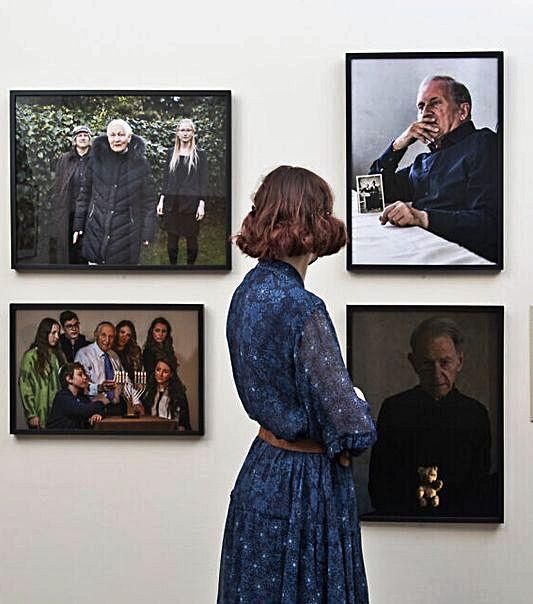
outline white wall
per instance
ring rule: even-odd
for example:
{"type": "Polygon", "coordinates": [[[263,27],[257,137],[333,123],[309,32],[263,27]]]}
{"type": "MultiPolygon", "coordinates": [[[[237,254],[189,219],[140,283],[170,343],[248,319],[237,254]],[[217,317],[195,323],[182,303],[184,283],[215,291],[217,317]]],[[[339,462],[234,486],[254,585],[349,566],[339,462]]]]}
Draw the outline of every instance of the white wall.
{"type": "MultiPolygon", "coordinates": [[[[234,270],[230,274],[128,275],[94,274],[17,274],[9,269],[9,194],[8,89],[232,89],[234,97],[233,158],[234,232],[250,204],[249,196],[263,171],[282,162],[306,166],[322,174],[336,190],[338,214],[345,215],[345,148],[344,53],[360,51],[501,49],[505,51],[505,183],[505,271],[500,274],[347,274],[344,254],[322,260],[310,269],[306,286],[326,299],[344,347],[346,303],[504,304],[506,308],[505,383],[505,471],[506,521],[503,526],[375,525],[363,527],[366,562],[373,604],[465,603],[524,604],[531,602],[530,584],[533,535],[531,461],[533,454],[533,425],[529,421],[528,305],[532,302],[531,258],[533,254],[531,186],[532,92],[531,4],[523,0],[491,4],[481,0],[449,1],[440,5],[402,3],[386,0],[380,3],[279,1],[259,3],[242,0],[170,3],[158,1],[75,2],[62,0],[50,3],[4,0],[0,9],[0,182],[1,258],[0,318],[4,333],[8,334],[8,301],[96,302],[101,285],[120,282],[124,298],[145,302],[206,302],[206,437],[195,441],[51,438],[31,440],[8,435],[8,337],[0,345],[0,375],[6,390],[0,410],[0,602],[5,603],[209,603],[215,600],[219,551],[228,497],[234,478],[256,429],[240,407],[232,381],[224,337],[225,316],[231,293],[252,263],[234,252],[234,270]]],[[[116,284],[110,302],[120,302],[116,284]]]]}

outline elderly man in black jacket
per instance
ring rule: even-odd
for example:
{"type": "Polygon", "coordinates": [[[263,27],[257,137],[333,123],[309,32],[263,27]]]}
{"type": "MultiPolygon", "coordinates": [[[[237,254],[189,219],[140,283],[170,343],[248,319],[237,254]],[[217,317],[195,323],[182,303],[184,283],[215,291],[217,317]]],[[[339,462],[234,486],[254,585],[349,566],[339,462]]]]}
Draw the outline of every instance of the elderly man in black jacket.
{"type": "Polygon", "coordinates": [[[120,119],[114,119],[108,124],[106,136],[100,136],[95,139],[87,177],[88,187],[78,196],[74,221],[73,241],[75,242],[82,236],[82,251],[85,258],[92,264],[122,265],[127,264],[138,264],[141,244],[148,245],[153,236],[156,215],[153,183],[150,166],[145,155],[145,144],[141,137],[134,135],[128,123],[120,119]]]}
{"type": "Polygon", "coordinates": [[[499,146],[497,134],[487,128],[476,129],[471,118],[472,99],[466,86],[448,76],[437,75],[425,79],[420,86],[417,97],[418,119],[407,127],[372,165],[369,173],[381,173],[383,177],[386,207],[380,221],[400,227],[418,226],[448,240],[456,243],[493,262],[499,261],[498,243],[499,223],[499,146]],[[429,152],[418,155],[410,167],[397,169],[409,146],[418,141],[428,145],[429,152]]]}
{"type": "Polygon", "coordinates": [[[382,404],[377,422],[378,440],[371,451],[369,491],[376,513],[400,515],[436,514],[446,516],[470,516],[478,514],[482,508],[489,514],[495,514],[497,507],[495,477],[489,474],[491,465],[491,431],[489,415],[485,405],[459,391],[454,382],[462,369],[464,357],[463,337],[456,323],[445,317],[433,317],[422,322],[414,331],[411,338],[411,352],[408,357],[419,380],[419,385],[388,398],[382,404]],[[417,494],[419,483],[418,467],[438,466],[438,476],[444,481],[444,488],[439,492],[440,504],[437,510],[420,507],[417,494]]]}

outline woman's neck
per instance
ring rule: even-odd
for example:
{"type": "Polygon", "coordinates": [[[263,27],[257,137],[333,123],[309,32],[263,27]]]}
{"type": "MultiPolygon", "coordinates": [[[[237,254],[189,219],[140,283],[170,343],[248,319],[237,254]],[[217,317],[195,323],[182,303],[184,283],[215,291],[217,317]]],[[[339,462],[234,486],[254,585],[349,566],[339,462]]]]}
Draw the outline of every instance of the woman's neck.
{"type": "Polygon", "coordinates": [[[313,256],[312,252],[304,255],[298,256],[292,256],[280,257],[279,260],[287,263],[294,267],[298,272],[302,278],[302,280],[305,280],[306,272],[308,266],[313,256]]]}
{"type": "Polygon", "coordinates": [[[181,143],[179,149],[179,155],[184,156],[191,156],[192,145],[189,141],[189,143],[181,143]]]}

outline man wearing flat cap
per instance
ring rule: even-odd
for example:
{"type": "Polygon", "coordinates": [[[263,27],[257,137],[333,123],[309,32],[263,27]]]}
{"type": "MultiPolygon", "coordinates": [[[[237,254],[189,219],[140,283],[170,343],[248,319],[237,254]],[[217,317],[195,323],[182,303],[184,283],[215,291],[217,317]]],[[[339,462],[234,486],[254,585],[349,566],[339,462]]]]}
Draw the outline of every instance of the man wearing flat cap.
{"type": "Polygon", "coordinates": [[[53,235],[56,240],[56,251],[54,258],[50,258],[51,263],[64,264],[87,264],[81,254],[81,241],[72,244],[72,226],[76,199],[86,185],[86,178],[87,162],[91,152],[91,131],[87,125],[79,125],[74,128],[71,133],[72,148],[61,156],[56,164],[53,201],[54,222],[56,226],[53,235]]]}

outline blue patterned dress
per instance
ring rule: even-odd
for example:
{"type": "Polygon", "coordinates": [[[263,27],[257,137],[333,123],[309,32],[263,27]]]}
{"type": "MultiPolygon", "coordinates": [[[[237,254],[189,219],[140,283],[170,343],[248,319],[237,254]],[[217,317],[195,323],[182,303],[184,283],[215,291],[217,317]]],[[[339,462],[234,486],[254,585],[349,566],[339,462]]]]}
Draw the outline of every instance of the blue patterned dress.
{"type": "Polygon", "coordinates": [[[363,604],[369,602],[362,555],[354,486],[350,468],[343,468],[333,457],[344,449],[359,454],[375,441],[375,428],[366,402],[357,397],[343,362],[333,326],[322,299],[305,290],[300,274],[290,265],[280,261],[261,261],[247,275],[234,294],[228,317],[227,335],[237,391],[249,416],[280,438],[287,440],[311,439],[324,444],[326,454],[283,451],[256,437],[241,470],[231,496],[222,549],[218,597],[219,604],[314,604],[363,604]]]}

